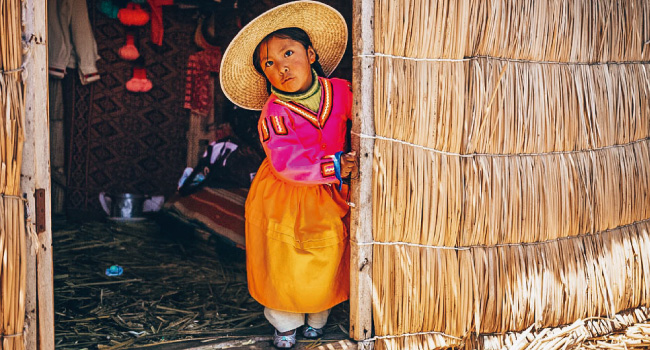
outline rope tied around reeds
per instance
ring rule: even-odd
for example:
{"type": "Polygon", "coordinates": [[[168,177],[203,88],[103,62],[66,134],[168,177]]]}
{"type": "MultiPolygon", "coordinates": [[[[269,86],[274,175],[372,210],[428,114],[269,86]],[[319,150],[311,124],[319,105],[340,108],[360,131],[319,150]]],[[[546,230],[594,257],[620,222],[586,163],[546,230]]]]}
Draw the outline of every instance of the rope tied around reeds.
{"type": "Polygon", "coordinates": [[[518,63],[540,64],[549,65],[582,66],[623,65],[650,64],[650,61],[617,61],[595,62],[575,62],[551,61],[513,58],[485,55],[479,55],[460,58],[437,58],[415,57],[411,57],[387,54],[385,53],[375,52],[372,54],[364,54],[352,56],[355,58],[373,58],[377,57],[395,59],[417,62],[465,62],[478,60],[482,59],[518,63]]]}
{"type": "Polygon", "coordinates": [[[8,75],[14,73],[22,72],[24,70],[24,66],[22,66],[20,67],[15,69],[7,70],[0,70],[0,74],[4,75],[8,75]]]}
{"type": "Polygon", "coordinates": [[[23,197],[15,195],[12,195],[0,194],[0,197],[5,198],[12,199],[16,199],[20,200],[24,202],[28,202],[26,201],[28,200],[23,197]]]}
{"type": "Polygon", "coordinates": [[[25,330],[23,330],[23,331],[19,333],[9,334],[0,334],[0,339],[5,338],[13,338],[20,337],[25,335],[25,330]]]}
{"type": "Polygon", "coordinates": [[[557,151],[533,153],[514,153],[510,154],[496,153],[474,153],[466,154],[453,152],[449,152],[408,142],[406,141],[375,135],[370,135],[362,133],[351,132],[351,134],[358,136],[361,138],[372,139],[393,142],[433,152],[441,155],[465,158],[486,157],[533,157],[555,155],[579,154],[584,153],[604,151],[611,149],[625,147],[644,142],[650,141],[650,137],[645,138],[625,143],[589,149],[568,151],[557,151]]]}
{"type": "Polygon", "coordinates": [[[396,241],[386,242],[382,241],[362,242],[357,242],[351,239],[351,242],[358,246],[370,246],[374,245],[391,246],[405,246],[421,248],[450,250],[461,251],[466,251],[476,249],[506,247],[524,247],[548,244],[568,240],[577,240],[587,237],[591,237],[623,229],[650,222],[650,218],[628,224],[605,230],[599,232],[575,235],[576,236],[558,237],[558,238],[541,241],[532,242],[508,243],[489,245],[450,246],[440,246],[420,244],[400,241],[396,241]]]}
{"type": "Polygon", "coordinates": [[[441,332],[429,331],[431,332],[402,333],[404,334],[393,335],[375,336],[374,337],[362,340],[361,342],[373,342],[377,340],[395,339],[400,338],[417,336],[432,335],[438,335],[443,337],[461,341],[463,340],[463,338],[451,335],[441,332]]]}

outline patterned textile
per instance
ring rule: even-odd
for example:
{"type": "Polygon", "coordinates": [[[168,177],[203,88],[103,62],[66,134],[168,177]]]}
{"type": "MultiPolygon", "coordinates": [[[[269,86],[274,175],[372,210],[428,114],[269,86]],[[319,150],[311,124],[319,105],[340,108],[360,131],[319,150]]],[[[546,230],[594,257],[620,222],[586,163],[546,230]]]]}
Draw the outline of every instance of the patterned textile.
{"type": "Polygon", "coordinates": [[[68,138],[68,189],[66,197],[68,212],[102,213],[98,199],[98,192],[118,193],[123,192],[171,196],[175,191],[179,174],[185,166],[187,145],[186,134],[189,123],[188,112],[183,107],[185,69],[188,57],[198,51],[192,40],[196,23],[192,16],[195,10],[181,10],[169,6],[163,7],[164,15],[165,39],[162,46],[151,45],[148,25],[135,30],[136,43],[143,58],[148,78],[153,82],[153,89],[146,93],[133,93],[126,90],[125,83],[132,77],[133,63],[121,59],[116,52],[124,43],[127,30],[119,21],[107,17],[100,13],[93,1],[88,1],[89,12],[102,59],[97,64],[103,79],[86,87],[81,85],[76,74],[68,74],[64,80],[64,91],[71,91],[66,97],[67,118],[70,124],[68,138]]]}
{"type": "Polygon", "coordinates": [[[214,101],[213,97],[214,85],[214,81],[210,73],[218,73],[222,56],[220,47],[212,47],[211,49],[202,51],[189,57],[186,80],[185,101],[184,107],[202,116],[207,116],[212,109],[214,101]]]}
{"type": "Polygon", "coordinates": [[[184,222],[228,240],[238,247],[243,249],[245,245],[245,231],[244,210],[245,200],[248,193],[248,189],[217,189],[209,187],[205,187],[198,192],[184,197],[177,195],[171,198],[164,206],[164,212],[184,222]]]}

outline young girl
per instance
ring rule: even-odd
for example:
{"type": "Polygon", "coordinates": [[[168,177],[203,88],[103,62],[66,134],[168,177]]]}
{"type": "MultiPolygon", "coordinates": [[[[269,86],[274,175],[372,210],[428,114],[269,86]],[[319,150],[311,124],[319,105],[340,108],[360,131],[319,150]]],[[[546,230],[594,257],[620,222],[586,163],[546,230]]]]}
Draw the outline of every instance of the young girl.
{"type": "Polygon", "coordinates": [[[253,182],[246,203],[246,239],[248,284],[251,295],[265,307],[265,316],[275,328],[274,345],[279,348],[290,348],[296,343],[296,330],[303,326],[302,333],[307,338],[321,337],[331,308],[349,297],[349,250],[347,226],[343,219],[350,210],[340,188],[341,179],[356,171],[355,153],[345,153],[346,123],[351,117],[352,92],[349,83],[343,80],[325,78],[338,64],[344,52],[347,41],[347,27],[341,15],[329,6],[314,1],[299,1],[282,5],[263,14],[244,27],[231,43],[224,55],[220,72],[221,85],[227,97],[240,107],[262,110],[258,125],[260,136],[267,158],[261,165],[253,182]]]}

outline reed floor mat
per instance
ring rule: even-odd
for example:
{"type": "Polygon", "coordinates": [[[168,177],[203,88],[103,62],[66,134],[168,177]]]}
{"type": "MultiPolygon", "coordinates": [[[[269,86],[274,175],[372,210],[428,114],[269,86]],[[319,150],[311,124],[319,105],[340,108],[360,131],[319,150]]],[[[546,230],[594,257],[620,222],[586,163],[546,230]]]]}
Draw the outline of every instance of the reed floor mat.
{"type": "MultiPolygon", "coordinates": [[[[247,289],[244,251],[225,245],[214,247],[185,236],[183,232],[164,231],[154,218],[139,222],[96,222],[72,223],[60,218],[55,218],[53,236],[56,349],[130,349],[135,348],[164,350],[183,349],[198,349],[197,346],[231,342],[231,348],[238,346],[267,346],[273,329],[263,317],[263,307],[251,298],[247,289]],[[122,273],[118,276],[108,276],[105,271],[114,265],[121,267],[122,273]]],[[[344,331],[348,329],[348,306],[346,302],[334,309],[326,330],[330,341],[302,343],[299,348],[317,349],[322,344],[335,343],[348,337],[344,331]]]]}

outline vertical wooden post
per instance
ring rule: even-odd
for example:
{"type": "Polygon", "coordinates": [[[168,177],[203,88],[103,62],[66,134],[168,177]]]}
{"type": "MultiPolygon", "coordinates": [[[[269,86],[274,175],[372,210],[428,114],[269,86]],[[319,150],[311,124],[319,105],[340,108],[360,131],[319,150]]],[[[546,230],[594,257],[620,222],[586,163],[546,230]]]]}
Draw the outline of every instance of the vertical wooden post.
{"type": "MultiPolygon", "coordinates": [[[[374,139],[361,137],[359,135],[374,135],[374,60],[372,56],[374,52],[374,0],[354,0],[353,7],[353,28],[352,32],[353,54],[353,94],[354,92],[352,147],[360,157],[359,171],[360,175],[357,180],[353,180],[351,198],[356,207],[351,214],[351,263],[350,334],[356,340],[366,340],[372,336],[372,245],[362,245],[373,241],[372,230],[372,182],[374,139]]],[[[358,349],[368,349],[373,347],[373,342],[361,342],[358,349]]]]}
{"type": "Polygon", "coordinates": [[[45,231],[38,234],[39,242],[38,253],[35,257],[31,255],[32,243],[28,238],[28,266],[26,299],[26,350],[42,349],[47,350],[54,350],[54,314],[51,218],[51,194],[49,164],[50,157],[49,142],[48,98],[47,23],[47,0],[24,0],[23,23],[24,27],[23,40],[28,42],[28,49],[25,59],[25,139],[21,177],[21,190],[27,200],[30,211],[30,221],[26,224],[34,226],[36,206],[34,195],[36,189],[44,189],[45,197],[45,231]]]}

